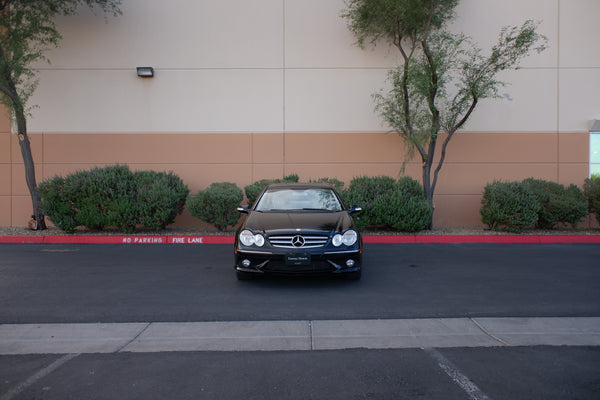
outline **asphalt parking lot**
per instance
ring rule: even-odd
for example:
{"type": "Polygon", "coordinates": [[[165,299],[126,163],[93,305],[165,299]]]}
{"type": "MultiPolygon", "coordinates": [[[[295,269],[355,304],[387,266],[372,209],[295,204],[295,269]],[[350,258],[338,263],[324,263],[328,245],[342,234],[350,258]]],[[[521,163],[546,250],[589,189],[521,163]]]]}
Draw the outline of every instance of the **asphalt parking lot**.
{"type": "Polygon", "coordinates": [[[368,244],[365,248],[365,267],[363,279],[355,283],[334,279],[267,279],[238,283],[233,272],[231,245],[1,245],[0,323],[95,323],[304,320],[494,317],[600,317],[600,245],[596,244],[368,244]]]}
{"type": "Polygon", "coordinates": [[[64,360],[68,356],[47,355],[0,356],[0,398],[5,399],[287,399],[492,399],[531,400],[597,399],[600,392],[598,369],[600,354],[598,347],[517,347],[513,348],[460,348],[433,350],[443,357],[446,370],[439,365],[438,356],[421,349],[367,350],[361,349],[307,352],[206,352],[83,354],[64,360]],[[58,359],[65,361],[53,370],[48,370],[58,359]],[[16,391],[26,380],[34,380],[32,384],[16,391]]]}
{"type": "Polygon", "coordinates": [[[0,400],[25,399],[203,398],[252,399],[365,399],[592,399],[600,397],[600,346],[600,273],[597,262],[600,250],[598,244],[445,244],[395,245],[367,244],[365,258],[366,269],[361,282],[349,282],[332,279],[267,279],[238,283],[232,269],[229,245],[176,246],[68,245],[0,245],[0,400]],[[257,346],[279,343],[276,347],[234,347],[251,341],[257,346]],[[85,348],[99,342],[110,345],[107,350],[85,348]],[[58,344],[67,347],[48,350],[41,346],[58,344]]]}

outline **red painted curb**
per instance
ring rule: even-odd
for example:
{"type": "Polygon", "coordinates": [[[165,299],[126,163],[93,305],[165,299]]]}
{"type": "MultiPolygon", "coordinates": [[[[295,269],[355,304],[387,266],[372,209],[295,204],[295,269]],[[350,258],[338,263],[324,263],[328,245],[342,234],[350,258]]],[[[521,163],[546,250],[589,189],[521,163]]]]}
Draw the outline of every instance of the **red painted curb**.
{"type": "Polygon", "coordinates": [[[168,242],[172,244],[234,244],[234,236],[172,236],[168,238],[168,242]]]}
{"type": "Polygon", "coordinates": [[[440,236],[416,235],[417,243],[539,243],[538,235],[528,235],[524,236],[514,235],[452,235],[440,236]]]}
{"type": "Polygon", "coordinates": [[[0,243],[20,243],[24,244],[29,243],[43,243],[44,237],[39,236],[28,237],[30,236],[2,236],[4,237],[0,237],[0,243]]]}
{"type": "Polygon", "coordinates": [[[581,236],[561,235],[555,235],[557,236],[549,235],[544,235],[539,237],[540,239],[540,243],[600,243],[600,235],[581,236]]]}
{"type": "Polygon", "coordinates": [[[152,236],[126,235],[109,235],[101,236],[83,235],[81,236],[0,236],[0,243],[42,244],[233,244],[234,240],[233,236],[164,236],[160,235],[152,236]]]}
{"type": "Polygon", "coordinates": [[[374,235],[372,236],[363,236],[364,243],[400,243],[482,243],[529,244],[554,243],[600,243],[600,235],[381,235],[383,236],[374,235]]]}
{"type": "Polygon", "coordinates": [[[389,244],[416,243],[416,235],[370,235],[368,236],[363,236],[363,243],[378,243],[389,244]]]}
{"type": "MultiPolygon", "coordinates": [[[[363,237],[364,243],[394,244],[427,243],[500,243],[543,244],[578,243],[600,243],[600,235],[368,235],[363,237]]],[[[234,236],[193,236],[189,235],[177,236],[167,236],[161,235],[151,236],[129,235],[109,235],[103,236],[84,235],[80,236],[0,236],[0,243],[41,244],[234,244],[234,236]]]]}

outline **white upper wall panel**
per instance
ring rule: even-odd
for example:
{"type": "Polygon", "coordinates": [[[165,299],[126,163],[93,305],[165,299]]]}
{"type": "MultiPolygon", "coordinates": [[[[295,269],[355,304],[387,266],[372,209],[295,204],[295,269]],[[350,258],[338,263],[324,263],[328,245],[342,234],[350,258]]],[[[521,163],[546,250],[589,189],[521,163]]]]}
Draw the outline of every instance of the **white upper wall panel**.
{"type": "Polygon", "coordinates": [[[481,100],[465,127],[464,131],[489,132],[555,132],[557,128],[557,110],[558,88],[556,71],[552,69],[523,69],[514,71],[505,71],[498,78],[510,84],[500,89],[500,93],[503,97],[499,99],[487,99],[481,100]]]}
{"type": "Polygon", "coordinates": [[[154,78],[137,78],[135,71],[109,70],[55,70],[43,71],[40,86],[33,99],[33,103],[42,105],[33,110],[33,116],[28,123],[31,132],[59,132],[64,133],[101,132],[131,133],[165,132],[281,132],[283,128],[282,93],[283,76],[281,70],[257,69],[232,70],[228,69],[210,69],[200,71],[178,70],[158,71],[154,78]]]}
{"type": "Polygon", "coordinates": [[[600,13],[600,0],[562,0],[560,4],[560,35],[559,80],[560,84],[559,113],[559,130],[564,131],[585,131],[589,129],[590,120],[600,119],[600,51],[598,51],[600,43],[600,27],[598,20],[600,13]]]}
{"type": "Polygon", "coordinates": [[[522,61],[521,67],[555,67],[557,62],[558,46],[558,0],[461,0],[456,10],[458,16],[451,26],[452,31],[464,33],[472,38],[476,46],[484,50],[483,54],[487,54],[490,48],[497,43],[501,29],[507,26],[520,26],[527,20],[533,20],[540,23],[538,31],[548,38],[547,49],[539,54],[534,52],[522,61]]]}
{"type": "MultiPolygon", "coordinates": [[[[600,69],[600,26],[599,20],[600,14],[600,0],[563,0],[560,4],[561,15],[560,20],[560,57],[559,66],[569,68],[593,67],[600,69]]],[[[600,70],[596,73],[600,75],[600,70]]]]}
{"type": "Polygon", "coordinates": [[[398,49],[385,43],[381,43],[374,47],[369,43],[365,50],[361,50],[355,43],[356,39],[347,27],[347,21],[340,16],[345,8],[344,0],[285,0],[285,46],[286,68],[362,68],[375,67],[392,68],[400,59],[398,49]]]}
{"type": "Polygon", "coordinates": [[[59,48],[49,52],[53,68],[128,68],[144,65],[149,65],[160,68],[265,68],[282,67],[283,61],[283,0],[168,0],[124,0],[121,5],[123,15],[115,18],[95,15],[83,7],[79,16],[59,18],[57,24],[64,38],[59,48]]]}
{"type": "Polygon", "coordinates": [[[589,69],[561,69],[560,74],[560,123],[559,127],[561,131],[571,132],[572,131],[576,132],[587,131],[590,127],[590,121],[596,119],[600,119],[600,68],[591,68],[589,69]]]}
{"type": "MultiPolygon", "coordinates": [[[[38,106],[29,124],[30,130],[40,132],[177,132],[386,131],[373,109],[372,94],[386,85],[386,73],[398,60],[397,50],[382,42],[375,48],[359,49],[340,14],[345,7],[344,0],[124,0],[122,5],[123,15],[116,18],[93,14],[84,7],[79,16],[60,18],[57,25],[64,38],[59,48],[48,52],[52,65],[42,65],[40,85],[30,103],[38,106]],[[156,77],[146,81],[135,76],[135,66],[154,66],[156,77]]],[[[505,72],[502,78],[512,85],[502,90],[513,100],[483,100],[466,129],[474,131],[581,131],[600,108],[597,98],[600,72],[600,53],[596,51],[598,34],[595,18],[600,14],[600,0],[460,0],[452,30],[466,33],[485,51],[496,42],[500,29],[507,25],[519,25],[528,19],[541,21],[540,31],[549,38],[547,51],[525,58],[521,70],[505,72]]]]}
{"type": "Polygon", "coordinates": [[[388,131],[387,127],[382,126],[381,121],[375,113],[372,94],[385,84],[387,71],[375,69],[355,70],[357,69],[339,70],[326,69],[322,70],[310,69],[286,70],[285,116],[285,123],[286,131],[295,132],[338,132],[342,131],[359,132],[388,131]]]}

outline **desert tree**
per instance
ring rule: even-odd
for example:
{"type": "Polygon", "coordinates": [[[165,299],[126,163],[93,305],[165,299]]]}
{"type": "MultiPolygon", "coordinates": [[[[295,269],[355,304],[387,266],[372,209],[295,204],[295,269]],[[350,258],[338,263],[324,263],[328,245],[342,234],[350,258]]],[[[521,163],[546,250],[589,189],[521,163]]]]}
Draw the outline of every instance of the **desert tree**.
{"type": "Polygon", "coordinates": [[[533,51],[541,52],[545,49],[546,38],[537,32],[538,24],[530,20],[525,21],[522,26],[502,28],[497,43],[486,53],[477,47],[468,36],[451,32],[447,27],[455,18],[455,9],[459,0],[348,0],[342,14],[361,48],[386,42],[396,47],[400,54],[400,64],[388,74],[389,90],[373,94],[376,105],[375,109],[386,124],[404,140],[408,150],[407,156],[411,158],[417,154],[422,162],[422,185],[433,216],[434,206],[434,195],[440,171],[445,161],[448,145],[456,133],[463,127],[482,99],[500,97],[498,90],[506,84],[497,77],[500,72],[518,67],[521,60],[533,51]],[[441,149],[440,156],[435,158],[440,144],[441,149]]]}
{"type": "Polygon", "coordinates": [[[41,230],[46,228],[45,220],[37,187],[32,153],[27,128],[27,119],[32,106],[27,103],[38,85],[38,73],[36,69],[42,62],[50,62],[45,55],[46,51],[59,45],[61,38],[55,22],[55,17],[74,15],[82,5],[93,9],[100,10],[106,15],[120,15],[120,0],[0,0],[0,100],[8,109],[14,122],[24,164],[26,181],[32,202],[34,218],[37,222],[36,229],[41,230]]]}

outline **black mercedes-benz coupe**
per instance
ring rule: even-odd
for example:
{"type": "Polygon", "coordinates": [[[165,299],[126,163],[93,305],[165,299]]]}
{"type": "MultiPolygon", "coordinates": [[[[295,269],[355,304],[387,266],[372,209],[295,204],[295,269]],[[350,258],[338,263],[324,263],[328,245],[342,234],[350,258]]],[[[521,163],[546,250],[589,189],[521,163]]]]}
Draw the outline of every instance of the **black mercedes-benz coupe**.
{"type": "Polygon", "coordinates": [[[360,211],[359,207],[347,209],[339,195],[332,186],[325,184],[294,184],[270,184],[260,195],[252,208],[244,206],[237,209],[248,215],[236,233],[235,244],[235,268],[238,279],[247,279],[266,274],[310,275],[317,274],[334,274],[350,279],[360,279],[362,268],[362,237],[355,227],[351,214],[360,211]]]}

